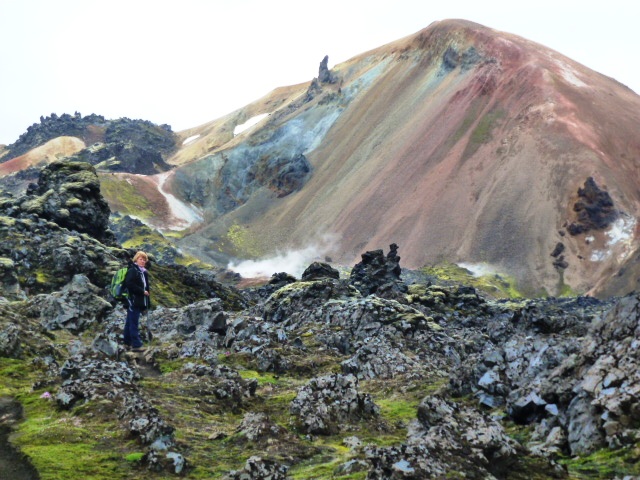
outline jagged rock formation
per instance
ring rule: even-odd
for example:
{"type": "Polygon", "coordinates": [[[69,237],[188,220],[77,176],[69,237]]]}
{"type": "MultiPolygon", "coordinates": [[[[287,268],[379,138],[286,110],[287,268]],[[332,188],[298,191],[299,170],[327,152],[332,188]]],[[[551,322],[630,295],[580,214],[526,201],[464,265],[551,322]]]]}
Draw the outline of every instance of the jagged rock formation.
{"type": "Polygon", "coordinates": [[[566,228],[571,235],[576,235],[594,230],[602,230],[608,227],[619,217],[619,213],[616,209],[613,201],[610,195],[607,191],[600,189],[593,178],[589,177],[584,184],[584,188],[580,188],[578,191],[579,200],[574,204],[573,209],[576,213],[577,219],[566,228]]]}
{"type": "Polygon", "coordinates": [[[143,148],[135,144],[120,141],[111,143],[97,143],[69,157],[77,161],[86,162],[96,166],[97,169],[116,172],[128,172],[146,175],[150,175],[169,170],[170,166],[165,162],[160,151],[152,148],[150,149],[143,148]]]}
{"type": "Polygon", "coordinates": [[[302,458],[325,458],[327,452],[312,439],[341,437],[351,448],[331,473],[335,478],[361,471],[369,478],[438,478],[452,471],[463,472],[467,478],[513,478],[535,470],[540,478],[568,478],[567,468],[559,463],[564,454],[587,455],[601,448],[622,452],[633,443],[637,430],[633,329],[639,300],[633,296],[609,303],[590,298],[508,301],[495,302],[479,295],[473,288],[457,285],[403,284],[398,245],[393,243],[386,257],[381,250],[364,253],[351,278],[342,279],[329,264],[311,264],[302,282],[283,271],[262,287],[251,287],[247,293],[219,290],[205,300],[181,306],[154,307],[142,326],[150,348],[142,356],[126,352],[121,342],[123,312],[100,299],[86,277],[77,276],[59,292],[38,295],[18,304],[0,303],[0,355],[19,360],[45,355],[36,393],[46,386],[61,411],[71,410],[81,417],[83,404],[106,425],[116,425],[142,448],[139,468],[184,475],[209,463],[212,449],[240,446],[242,453],[213,478],[284,478],[300,467],[302,458]],[[414,398],[414,414],[404,422],[391,422],[381,401],[390,393],[414,398]],[[175,436],[186,429],[205,429],[224,412],[231,423],[201,439],[195,434],[175,436]],[[506,433],[509,422],[534,432],[526,441],[518,441],[506,433]],[[64,349],[50,341],[61,329],[75,339],[64,349]],[[375,444],[366,432],[398,438],[390,447],[375,444]],[[291,393],[282,407],[272,408],[281,388],[291,393]],[[161,378],[160,390],[146,387],[154,378],[161,378]],[[269,375],[280,384],[261,383],[258,379],[269,375]],[[245,296],[244,304],[232,297],[245,296]]]}
{"type": "Polygon", "coordinates": [[[321,62],[319,68],[318,81],[322,84],[331,84],[336,83],[338,79],[337,76],[328,69],[328,56],[325,56],[321,62]]]}
{"type": "Polygon", "coordinates": [[[114,244],[115,238],[108,227],[109,221],[110,209],[100,192],[100,183],[94,168],[85,163],[73,162],[56,162],[49,165],[42,170],[37,184],[31,184],[17,206],[19,213],[10,207],[11,215],[35,215],[53,222],[61,226],[80,233],[85,233],[105,244],[114,244]]]}
{"type": "Polygon", "coordinates": [[[7,146],[2,157],[0,157],[0,161],[4,162],[13,158],[20,156],[52,139],[62,136],[77,136],[90,142],[96,130],[103,129],[107,122],[103,116],[94,114],[83,117],[79,112],[75,112],[73,116],[65,113],[59,116],[53,112],[49,117],[40,116],[40,123],[35,123],[27,128],[27,131],[20,136],[16,142],[7,146]]]}
{"type": "Polygon", "coordinates": [[[47,156],[43,154],[29,153],[37,147],[60,138],[75,138],[82,145],[72,153],[64,155],[74,160],[89,163],[100,170],[118,172],[126,172],[150,175],[171,169],[165,160],[176,148],[176,138],[169,125],[156,125],[148,121],[123,118],[115,120],[107,120],[102,116],[93,114],[84,117],[77,112],[72,116],[68,114],[59,115],[53,114],[49,117],[40,117],[40,124],[34,124],[14,143],[6,147],[0,159],[4,164],[2,168],[10,173],[22,171],[24,163],[31,164],[42,162],[47,156]],[[39,157],[24,161],[20,159],[32,156],[39,157]]]}
{"type": "Polygon", "coordinates": [[[365,252],[362,256],[362,261],[354,266],[350,275],[350,281],[363,295],[376,294],[380,297],[387,298],[392,298],[407,292],[407,287],[400,279],[401,272],[400,263],[400,258],[397,254],[398,247],[396,244],[392,244],[386,258],[383,254],[383,250],[377,250],[370,252],[365,252]]]}
{"type": "Polygon", "coordinates": [[[290,404],[290,413],[299,418],[301,423],[300,430],[305,433],[316,434],[329,434],[343,431],[351,423],[379,416],[379,408],[374,402],[369,394],[361,394],[358,390],[358,381],[356,377],[350,374],[344,375],[338,374],[336,375],[313,378],[307,385],[299,390],[296,397],[290,404]]]}

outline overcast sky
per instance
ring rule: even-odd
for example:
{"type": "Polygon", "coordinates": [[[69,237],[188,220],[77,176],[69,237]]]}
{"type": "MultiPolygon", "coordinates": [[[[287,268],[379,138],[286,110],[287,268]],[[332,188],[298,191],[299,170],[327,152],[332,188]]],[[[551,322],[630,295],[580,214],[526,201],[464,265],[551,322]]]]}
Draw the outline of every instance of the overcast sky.
{"type": "Polygon", "coordinates": [[[0,0],[0,143],[12,144],[27,127],[52,113],[102,114],[109,119],[125,117],[169,124],[176,132],[213,120],[247,104],[275,88],[308,81],[317,76],[320,60],[328,54],[330,67],[363,52],[417,32],[434,21],[452,18],[466,19],[543,44],[599,72],[611,76],[640,94],[640,8],[637,0],[540,0],[527,2],[479,0],[324,0],[317,2],[289,0],[0,0]]]}

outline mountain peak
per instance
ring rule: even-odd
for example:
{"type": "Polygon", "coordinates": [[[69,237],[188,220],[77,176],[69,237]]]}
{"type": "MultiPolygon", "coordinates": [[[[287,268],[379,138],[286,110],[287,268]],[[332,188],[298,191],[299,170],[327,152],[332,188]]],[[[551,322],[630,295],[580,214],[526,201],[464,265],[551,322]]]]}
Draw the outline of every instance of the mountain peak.
{"type": "MultiPolygon", "coordinates": [[[[361,251],[396,242],[402,245],[404,265],[414,269],[444,261],[480,266],[516,280],[523,293],[557,295],[568,291],[603,295],[625,293],[635,287],[637,242],[634,221],[640,201],[638,163],[640,145],[634,141],[640,121],[640,97],[622,85],[538,43],[465,20],[454,19],[435,22],[419,32],[354,57],[328,70],[326,57],[320,63],[318,77],[298,85],[280,87],[252,103],[221,118],[175,135],[173,149],[164,149],[162,158],[175,169],[163,184],[163,193],[203,212],[203,222],[178,242],[180,247],[208,262],[264,257],[283,251],[325,245],[319,253],[345,265],[355,262],[361,251]],[[592,182],[609,197],[617,218],[600,229],[580,233],[569,227],[580,222],[577,206],[586,182],[592,182]],[[236,127],[251,123],[252,127],[235,136],[236,127]],[[562,258],[552,255],[562,243],[562,258]],[[245,241],[239,242],[234,235],[241,230],[245,241]]],[[[170,225],[169,208],[154,208],[151,224],[170,225]]],[[[107,195],[111,206],[122,202],[107,195]]]]}

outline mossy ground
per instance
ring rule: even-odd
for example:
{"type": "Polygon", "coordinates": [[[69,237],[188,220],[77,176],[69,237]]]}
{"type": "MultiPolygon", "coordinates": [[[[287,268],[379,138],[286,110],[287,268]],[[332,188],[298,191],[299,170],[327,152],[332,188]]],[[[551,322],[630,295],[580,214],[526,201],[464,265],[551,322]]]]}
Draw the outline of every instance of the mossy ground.
{"type": "MultiPolygon", "coordinates": [[[[231,470],[240,470],[251,455],[265,456],[266,445],[246,440],[237,430],[246,412],[265,412],[272,422],[287,429],[291,434],[286,447],[275,450],[270,458],[292,465],[287,475],[296,480],[325,479],[366,479],[366,472],[338,473],[338,467],[348,461],[365,459],[362,450],[348,448],[343,440],[354,435],[365,445],[387,446],[400,444],[406,439],[407,427],[416,417],[417,407],[423,397],[441,388],[448,380],[442,376],[419,382],[404,379],[360,381],[360,392],[371,394],[380,411],[380,419],[350,425],[337,435],[308,436],[297,430],[288,408],[298,389],[308,381],[305,368],[295,368],[292,376],[254,370],[250,357],[222,352],[219,360],[238,371],[243,379],[256,379],[258,384],[255,397],[246,400],[239,408],[229,409],[227,403],[209,395],[197,395],[181,378],[181,371],[188,360],[173,360],[159,356],[152,372],[145,368],[139,386],[143,394],[175,428],[175,439],[192,466],[182,478],[197,479],[220,479],[231,470]]],[[[148,471],[141,462],[145,448],[127,434],[118,419],[119,403],[108,399],[92,400],[67,411],[58,409],[54,400],[42,397],[46,391],[56,392],[57,384],[32,388],[42,380],[43,371],[33,367],[31,360],[0,358],[0,395],[17,398],[23,406],[25,419],[11,437],[12,442],[28,456],[44,480],[74,480],[78,478],[95,480],[148,478],[153,479],[176,478],[168,473],[148,471]]],[[[640,474],[637,461],[640,452],[638,448],[615,451],[600,451],[586,457],[560,460],[575,480],[640,474]]],[[[525,443],[528,437],[527,427],[512,425],[508,431],[513,438],[525,443]]],[[[329,358],[307,358],[326,371],[331,371],[329,358]]],[[[62,333],[53,340],[58,344],[72,339],[69,333],[62,333]]]]}
{"type": "Polygon", "coordinates": [[[219,241],[217,245],[218,251],[232,256],[236,258],[254,259],[258,258],[264,253],[260,245],[259,239],[249,230],[244,226],[235,223],[228,228],[225,235],[219,241]]]}
{"type": "MultiPolygon", "coordinates": [[[[255,379],[258,385],[256,395],[235,408],[211,395],[197,394],[198,386],[184,381],[183,367],[192,359],[172,359],[159,353],[154,364],[141,368],[142,379],[138,383],[142,394],[174,428],[177,444],[192,465],[183,478],[200,479],[221,478],[231,470],[240,470],[251,455],[265,456],[266,444],[249,441],[236,431],[247,412],[265,412],[272,422],[289,431],[285,446],[276,449],[270,458],[292,465],[288,473],[292,479],[364,479],[367,473],[337,474],[335,468],[349,460],[363,459],[363,454],[344,445],[344,437],[357,436],[363,443],[382,446],[398,444],[404,440],[409,422],[415,418],[417,405],[427,393],[441,386],[443,379],[407,385],[403,380],[361,382],[360,391],[373,396],[381,411],[380,418],[374,422],[364,421],[350,426],[339,434],[328,436],[309,436],[297,430],[295,422],[288,409],[299,388],[307,383],[310,377],[335,370],[336,355],[323,352],[290,357],[292,375],[258,371],[251,356],[222,351],[219,360],[239,373],[242,379],[255,379]]],[[[129,437],[118,419],[119,401],[103,398],[81,403],[69,410],[59,410],[53,398],[42,398],[45,391],[55,395],[60,379],[43,381],[44,372],[33,367],[31,360],[0,358],[0,394],[18,399],[23,406],[25,418],[12,436],[12,442],[29,457],[43,480],[68,480],[80,478],[94,480],[148,478],[152,479],[175,478],[171,474],[147,471],[141,461],[146,447],[129,437]]],[[[66,332],[53,332],[53,343],[59,345],[74,340],[89,341],[93,334],[87,333],[81,339],[66,332]]],[[[152,346],[162,353],[164,346],[154,339],[152,346]]],[[[314,341],[314,336],[305,336],[304,341],[311,345],[314,341]]]]}
{"type": "MultiPolygon", "coordinates": [[[[250,456],[259,455],[291,466],[288,472],[290,479],[366,479],[366,471],[341,474],[339,468],[348,461],[364,460],[363,449],[349,449],[344,440],[348,437],[357,437],[363,445],[390,446],[404,443],[410,423],[416,419],[418,406],[424,397],[441,389],[449,381],[443,374],[417,379],[404,377],[359,381],[359,392],[369,394],[381,410],[378,418],[345,425],[338,435],[305,435],[288,409],[299,388],[316,376],[339,372],[340,354],[322,348],[309,326],[291,333],[302,340],[305,349],[279,349],[278,354],[286,358],[289,366],[285,372],[261,372],[253,355],[220,349],[217,362],[235,370],[243,380],[255,379],[257,386],[255,395],[233,405],[216,397],[212,391],[202,393],[199,380],[186,381],[185,364],[202,360],[175,358],[175,345],[164,345],[155,338],[150,347],[157,352],[152,362],[140,361],[139,391],[174,429],[178,450],[188,459],[190,466],[181,478],[196,479],[222,479],[229,471],[241,469],[250,456]],[[286,437],[275,440],[250,441],[238,429],[247,412],[263,412],[275,424],[288,432],[286,437]]],[[[142,458],[148,447],[129,436],[118,415],[121,407],[117,399],[100,398],[78,404],[70,410],[60,410],[53,399],[42,396],[46,391],[54,395],[62,379],[49,377],[44,364],[37,357],[20,359],[0,358],[0,396],[16,398],[23,406],[25,420],[18,425],[11,437],[12,443],[28,456],[43,480],[68,480],[81,478],[96,480],[165,479],[177,477],[168,473],[148,471],[142,458]]],[[[639,448],[614,452],[604,451],[579,459],[560,459],[570,473],[569,479],[606,478],[640,473],[636,460],[639,456],[639,448]]],[[[74,340],[89,344],[101,327],[96,325],[96,330],[78,336],[62,331],[49,332],[50,350],[61,364],[67,346],[74,340]]],[[[534,472],[544,471],[527,456],[522,462],[532,462],[514,471],[510,479],[536,478],[534,472]],[[531,476],[521,475],[530,466],[531,476]]],[[[516,440],[526,444],[530,431],[527,427],[513,425],[507,431],[516,440]]],[[[451,472],[450,478],[464,478],[460,472],[451,472]]],[[[463,398],[454,400],[462,403],[475,401],[463,398]]]]}
{"type": "Polygon", "coordinates": [[[117,211],[123,215],[130,215],[142,219],[154,218],[154,214],[151,205],[147,199],[139,193],[135,186],[125,181],[120,180],[116,177],[104,174],[100,176],[100,189],[103,196],[110,204],[114,205],[117,211]]]}
{"type": "Polygon", "coordinates": [[[441,281],[464,285],[472,286],[478,290],[494,298],[524,298],[523,293],[518,290],[515,280],[509,276],[498,274],[489,274],[480,276],[476,276],[468,270],[453,263],[444,262],[430,266],[426,266],[421,269],[423,273],[434,277],[441,281]]]}
{"type": "Polygon", "coordinates": [[[640,478],[640,441],[635,446],[618,450],[611,450],[605,449],[597,451],[587,456],[561,459],[559,463],[565,466],[571,473],[573,479],[586,479],[623,478],[628,476],[632,478],[640,478]]]}

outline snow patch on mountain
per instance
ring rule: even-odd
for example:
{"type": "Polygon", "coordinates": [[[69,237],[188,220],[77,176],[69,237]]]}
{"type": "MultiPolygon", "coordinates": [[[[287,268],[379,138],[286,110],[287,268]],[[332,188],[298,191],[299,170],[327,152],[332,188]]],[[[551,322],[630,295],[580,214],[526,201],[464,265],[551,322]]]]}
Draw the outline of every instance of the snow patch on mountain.
{"type": "Polygon", "coordinates": [[[173,221],[168,230],[181,230],[203,221],[203,216],[201,211],[192,204],[188,204],[180,200],[164,188],[166,182],[169,176],[173,172],[166,172],[158,175],[158,190],[165,198],[172,213],[173,221]]]}
{"type": "Polygon", "coordinates": [[[233,133],[234,137],[246,131],[258,123],[263,119],[269,116],[269,112],[264,114],[261,114],[253,117],[248,120],[244,123],[236,126],[233,133]]]}
{"type": "Polygon", "coordinates": [[[606,233],[608,239],[605,245],[608,249],[600,250],[594,250],[591,255],[590,260],[594,262],[604,261],[613,255],[617,255],[617,261],[623,261],[633,252],[633,245],[634,233],[637,223],[635,218],[628,216],[622,216],[613,223],[611,227],[606,233]]]}

